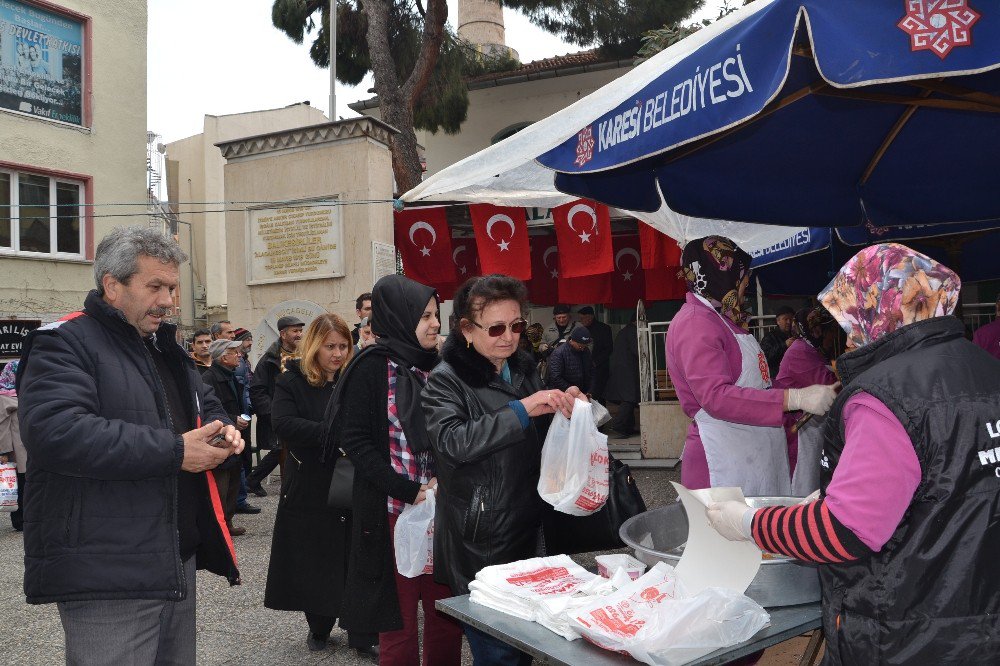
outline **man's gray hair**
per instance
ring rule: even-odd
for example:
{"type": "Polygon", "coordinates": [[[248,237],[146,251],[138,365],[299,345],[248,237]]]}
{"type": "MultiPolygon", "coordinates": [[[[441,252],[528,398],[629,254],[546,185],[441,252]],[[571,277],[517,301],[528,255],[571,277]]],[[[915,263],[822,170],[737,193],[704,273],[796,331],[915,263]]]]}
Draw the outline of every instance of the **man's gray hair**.
{"type": "Polygon", "coordinates": [[[231,321],[227,320],[222,320],[212,324],[210,328],[211,335],[215,338],[222,332],[222,324],[231,324],[231,321]]]}
{"type": "Polygon", "coordinates": [[[150,226],[117,226],[102,239],[96,250],[94,264],[94,276],[98,292],[103,295],[103,277],[109,274],[119,282],[127,284],[131,277],[138,272],[138,258],[142,255],[154,258],[165,264],[179,265],[188,260],[188,257],[173,238],[150,226]]]}

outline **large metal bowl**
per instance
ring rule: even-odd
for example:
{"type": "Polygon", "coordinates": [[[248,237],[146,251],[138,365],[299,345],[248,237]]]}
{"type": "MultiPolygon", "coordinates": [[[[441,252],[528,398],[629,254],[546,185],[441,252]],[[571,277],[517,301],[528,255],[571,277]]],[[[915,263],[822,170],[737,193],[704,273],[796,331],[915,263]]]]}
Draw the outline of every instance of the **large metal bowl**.
{"type": "MultiPolygon", "coordinates": [[[[626,521],[620,528],[620,535],[623,541],[635,551],[635,556],[650,567],[660,560],[672,566],[677,565],[688,537],[688,523],[686,513],[680,502],[673,505],[661,507],[640,514],[626,521]]],[[[821,596],[818,572],[815,566],[780,556],[770,556],[774,559],[763,559],[758,573],[746,591],[747,596],[766,607],[795,605],[819,601],[821,596]]],[[[747,499],[747,503],[754,508],[779,505],[791,505],[799,502],[802,498],[784,497],[756,497],[747,499]]]]}

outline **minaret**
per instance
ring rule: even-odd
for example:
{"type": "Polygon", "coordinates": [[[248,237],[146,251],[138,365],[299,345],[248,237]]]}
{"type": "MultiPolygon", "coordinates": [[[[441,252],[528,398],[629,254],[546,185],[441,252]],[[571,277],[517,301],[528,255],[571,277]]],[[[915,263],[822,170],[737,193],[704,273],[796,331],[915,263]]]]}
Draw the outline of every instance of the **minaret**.
{"type": "Polygon", "coordinates": [[[518,53],[505,45],[505,30],[502,6],[495,0],[459,0],[458,7],[458,36],[477,47],[481,52],[491,55],[509,54],[512,58],[518,59],[518,53]]]}

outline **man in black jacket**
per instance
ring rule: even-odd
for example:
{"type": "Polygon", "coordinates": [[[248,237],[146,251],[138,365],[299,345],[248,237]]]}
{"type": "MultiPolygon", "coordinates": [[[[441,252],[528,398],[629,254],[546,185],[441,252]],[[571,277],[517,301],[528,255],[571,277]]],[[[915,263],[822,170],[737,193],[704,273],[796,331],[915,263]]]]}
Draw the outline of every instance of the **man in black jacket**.
{"type": "Polygon", "coordinates": [[[613,334],[610,326],[600,321],[596,320],[594,308],[590,306],[586,306],[578,310],[580,324],[588,330],[593,340],[592,347],[594,374],[590,393],[598,401],[604,404],[606,389],[610,372],[610,361],[613,349],[613,334]]]}
{"type": "Polygon", "coordinates": [[[188,259],[173,239],[147,226],[114,229],[98,245],[94,265],[97,288],[87,296],[83,310],[34,331],[26,340],[17,380],[22,434],[30,459],[24,530],[25,565],[24,590],[29,604],[57,603],[64,631],[67,663],[195,663],[195,568],[207,569],[238,585],[239,575],[223,523],[215,518],[221,511],[211,469],[243,448],[243,442],[212,391],[203,384],[192,360],[176,342],[176,327],[162,321],[174,308],[173,295],[179,280],[179,264],[188,259]]]}
{"type": "Polygon", "coordinates": [[[248,489],[260,498],[268,495],[260,483],[279,465],[281,457],[281,448],[271,426],[271,402],[277,377],[283,370],[283,359],[296,356],[298,344],[303,334],[304,322],[296,316],[286,316],[279,318],[277,324],[279,338],[261,357],[254,371],[250,391],[251,402],[258,421],[256,437],[260,449],[271,449],[247,478],[248,489]]]}
{"type": "MultiPolygon", "coordinates": [[[[242,386],[238,381],[234,372],[241,360],[238,350],[242,347],[242,343],[222,338],[213,341],[209,348],[212,361],[212,366],[201,370],[204,383],[212,388],[230,419],[242,433],[249,425],[249,421],[244,419],[242,386]]],[[[223,506],[226,524],[232,536],[240,536],[246,533],[246,528],[233,526],[232,519],[237,510],[241,471],[241,459],[236,456],[232,456],[216,468],[215,475],[221,501],[223,506]]]]}
{"type": "Polygon", "coordinates": [[[583,393],[588,394],[591,388],[593,373],[593,361],[589,346],[592,341],[589,331],[584,326],[577,326],[573,331],[567,343],[556,348],[549,359],[546,386],[564,391],[574,386],[579,388],[583,393]]]}
{"type": "Polygon", "coordinates": [[[781,361],[786,351],[795,339],[792,328],[795,313],[793,309],[787,306],[782,306],[776,312],[776,326],[766,333],[761,340],[760,344],[767,361],[772,382],[779,372],[781,361]]]}

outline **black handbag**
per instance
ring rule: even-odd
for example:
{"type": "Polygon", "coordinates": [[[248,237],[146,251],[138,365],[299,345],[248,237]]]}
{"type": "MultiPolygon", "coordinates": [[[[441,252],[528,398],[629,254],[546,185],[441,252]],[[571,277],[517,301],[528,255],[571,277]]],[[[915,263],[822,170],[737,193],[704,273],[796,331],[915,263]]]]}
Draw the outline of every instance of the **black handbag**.
{"type": "Polygon", "coordinates": [[[625,546],[619,535],[619,529],[626,520],[648,510],[627,464],[609,456],[609,497],[604,507],[590,516],[578,517],[556,511],[548,504],[542,520],[546,555],[571,554],[617,549],[625,546]]]}
{"type": "Polygon", "coordinates": [[[328,494],[327,503],[330,508],[342,510],[351,510],[353,505],[353,489],[355,468],[350,458],[337,448],[340,455],[336,460],[328,494]]]}

